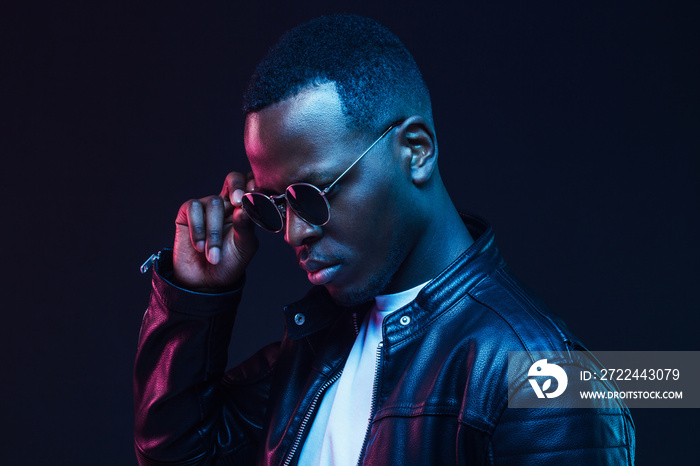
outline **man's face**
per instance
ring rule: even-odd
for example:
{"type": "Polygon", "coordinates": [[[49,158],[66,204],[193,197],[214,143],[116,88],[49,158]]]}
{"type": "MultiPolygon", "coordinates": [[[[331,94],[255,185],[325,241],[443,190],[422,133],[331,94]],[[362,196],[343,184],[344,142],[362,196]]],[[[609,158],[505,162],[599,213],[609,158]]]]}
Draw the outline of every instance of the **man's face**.
{"type": "MultiPolygon", "coordinates": [[[[401,192],[405,177],[393,150],[392,131],[374,147],[332,188],[327,197],[330,204],[330,219],[325,226],[313,226],[303,221],[287,206],[286,212],[285,239],[295,250],[299,263],[313,284],[324,285],[337,302],[348,305],[364,302],[385,290],[404,259],[408,245],[400,214],[404,208],[401,192]]],[[[376,128],[376,134],[359,134],[347,128],[339,97],[333,83],[307,88],[295,96],[248,116],[245,127],[245,147],[255,179],[255,190],[268,194],[282,194],[291,183],[306,182],[323,189],[335,180],[386,128],[376,128]]]]}

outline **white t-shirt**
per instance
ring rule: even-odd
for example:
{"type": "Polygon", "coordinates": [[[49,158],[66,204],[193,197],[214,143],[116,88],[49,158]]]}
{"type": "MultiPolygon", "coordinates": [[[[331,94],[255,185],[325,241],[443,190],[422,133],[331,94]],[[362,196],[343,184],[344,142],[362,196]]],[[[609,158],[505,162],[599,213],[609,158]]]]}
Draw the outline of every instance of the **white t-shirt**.
{"type": "Polygon", "coordinates": [[[404,306],[413,300],[428,282],[402,292],[375,297],[375,303],[363,322],[339,379],[327,389],[302,449],[299,464],[308,465],[356,465],[363,445],[369,423],[379,344],[382,340],[382,322],[386,316],[404,306]]]}

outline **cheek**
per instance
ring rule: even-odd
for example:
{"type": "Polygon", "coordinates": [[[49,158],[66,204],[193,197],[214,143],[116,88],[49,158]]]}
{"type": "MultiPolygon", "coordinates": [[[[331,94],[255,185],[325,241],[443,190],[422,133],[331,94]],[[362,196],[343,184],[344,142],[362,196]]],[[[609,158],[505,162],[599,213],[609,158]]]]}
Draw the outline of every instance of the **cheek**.
{"type": "Polygon", "coordinates": [[[401,174],[391,168],[395,166],[387,160],[386,163],[357,167],[361,169],[356,172],[348,172],[347,179],[336,185],[337,191],[330,200],[332,222],[328,226],[328,238],[337,241],[340,247],[352,250],[353,255],[365,256],[364,251],[371,251],[372,255],[381,254],[381,249],[389,246],[393,240],[395,230],[400,227],[401,213],[405,208],[401,206],[397,188],[401,186],[401,174]]]}
{"type": "Polygon", "coordinates": [[[366,188],[360,190],[347,197],[351,202],[343,202],[342,210],[339,214],[338,230],[339,238],[345,245],[355,249],[354,253],[363,256],[370,255],[376,257],[381,255],[391,244],[396,230],[399,226],[396,221],[400,219],[397,201],[388,185],[379,183],[375,189],[366,188]]]}

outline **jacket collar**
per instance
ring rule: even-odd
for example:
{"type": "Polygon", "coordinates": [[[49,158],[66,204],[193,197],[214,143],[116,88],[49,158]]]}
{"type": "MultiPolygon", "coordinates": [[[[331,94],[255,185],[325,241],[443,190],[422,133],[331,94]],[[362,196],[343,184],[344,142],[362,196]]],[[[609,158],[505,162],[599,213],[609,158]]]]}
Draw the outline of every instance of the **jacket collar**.
{"type": "MultiPolygon", "coordinates": [[[[495,269],[503,266],[504,262],[496,246],[492,228],[484,220],[461,212],[461,217],[474,240],[473,244],[466,250],[451,264],[423,288],[414,301],[388,316],[384,322],[384,336],[391,341],[402,340],[454,305],[458,301],[475,285],[495,269]]],[[[345,307],[336,305],[323,286],[315,286],[301,300],[284,307],[288,336],[294,339],[303,338],[326,327],[345,311],[363,314],[371,307],[371,302],[353,307],[345,307]]]]}
{"type": "Polygon", "coordinates": [[[493,230],[485,221],[477,217],[465,214],[460,214],[471,235],[474,240],[473,244],[435,278],[424,287],[415,300],[420,307],[433,310],[431,312],[442,310],[450,307],[475,285],[495,269],[505,265],[496,245],[493,230]]]}
{"type": "MultiPolygon", "coordinates": [[[[336,304],[324,286],[314,286],[301,300],[285,306],[283,310],[286,322],[287,333],[289,337],[296,340],[310,335],[328,326],[344,313],[357,313],[363,315],[372,306],[371,302],[351,307],[346,307],[336,304]]],[[[360,317],[357,322],[362,322],[360,317]]]]}
{"type": "Polygon", "coordinates": [[[494,270],[505,264],[496,246],[492,228],[483,220],[477,217],[462,213],[460,214],[474,241],[471,246],[437,276],[424,287],[413,302],[388,316],[383,323],[384,337],[388,345],[402,340],[409,337],[455,305],[459,301],[463,299],[470,290],[494,270]]]}

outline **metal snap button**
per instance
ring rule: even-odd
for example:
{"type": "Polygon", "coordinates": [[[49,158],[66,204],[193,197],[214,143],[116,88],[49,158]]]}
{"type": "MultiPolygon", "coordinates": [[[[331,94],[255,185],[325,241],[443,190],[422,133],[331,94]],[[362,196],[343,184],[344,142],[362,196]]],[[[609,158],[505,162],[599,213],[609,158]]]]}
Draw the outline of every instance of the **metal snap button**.
{"type": "Polygon", "coordinates": [[[405,315],[400,318],[400,324],[404,326],[405,326],[409,324],[411,320],[409,316],[405,315]]]}
{"type": "Polygon", "coordinates": [[[305,322],[305,318],[304,314],[300,313],[297,313],[294,318],[295,323],[300,326],[304,324],[305,322]]]}

